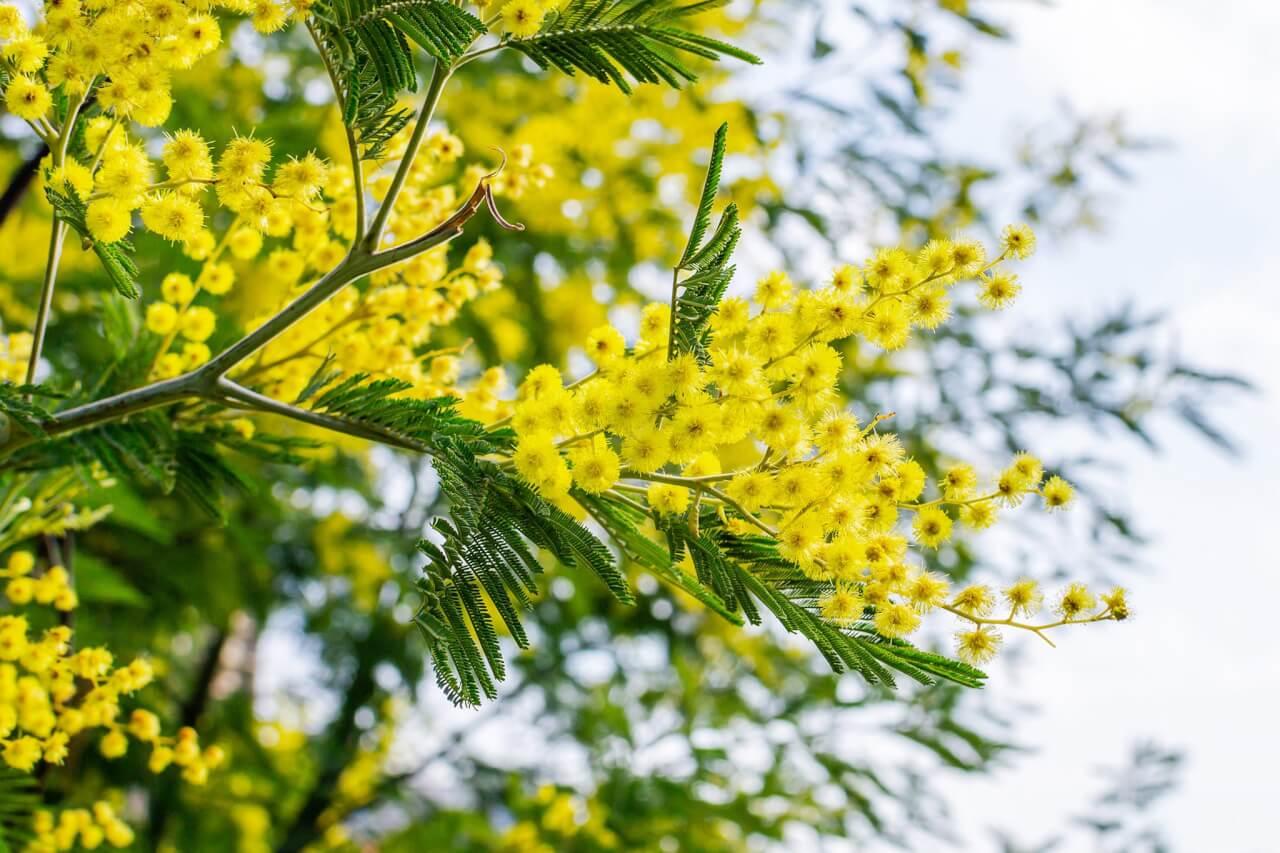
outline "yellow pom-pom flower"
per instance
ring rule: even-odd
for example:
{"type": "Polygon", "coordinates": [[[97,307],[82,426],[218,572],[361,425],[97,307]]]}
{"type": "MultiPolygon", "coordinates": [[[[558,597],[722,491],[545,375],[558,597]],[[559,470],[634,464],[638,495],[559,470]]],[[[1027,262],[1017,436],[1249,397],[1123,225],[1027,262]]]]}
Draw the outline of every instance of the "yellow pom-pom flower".
{"type": "Polygon", "coordinates": [[[34,121],[46,115],[52,106],[52,95],[45,86],[28,76],[20,75],[13,78],[6,89],[5,98],[5,105],[11,113],[19,118],[29,121],[34,121]]]}
{"type": "Polygon", "coordinates": [[[103,198],[91,202],[87,208],[85,221],[89,231],[95,240],[105,243],[114,243],[125,238],[130,232],[132,225],[132,214],[129,208],[113,198],[103,198]]]}
{"type": "Polygon", "coordinates": [[[155,302],[148,306],[145,313],[145,323],[148,330],[157,335],[167,335],[176,328],[179,316],[177,310],[171,305],[165,302],[155,302]]]}
{"type": "Polygon", "coordinates": [[[536,0],[510,0],[502,8],[501,15],[503,26],[507,33],[516,38],[527,38],[536,34],[541,27],[545,16],[545,11],[541,3],[536,0]]]}

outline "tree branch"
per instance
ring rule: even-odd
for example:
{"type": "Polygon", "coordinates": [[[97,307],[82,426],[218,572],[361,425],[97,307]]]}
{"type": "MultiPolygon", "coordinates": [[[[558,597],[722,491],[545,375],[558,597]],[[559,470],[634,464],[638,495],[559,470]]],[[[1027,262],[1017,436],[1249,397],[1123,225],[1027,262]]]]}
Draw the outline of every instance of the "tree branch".
{"type": "Polygon", "coordinates": [[[452,68],[437,60],[433,69],[427,92],[416,124],[385,197],[375,215],[364,238],[363,246],[370,253],[377,252],[390,215],[403,187],[431,120],[442,96],[444,88],[452,73],[452,68]]]}
{"type": "MultiPolygon", "coordinates": [[[[356,198],[356,231],[353,243],[359,244],[364,238],[367,228],[366,223],[365,186],[362,162],[358,143],[352,128],[344,122],[344,129],[348,147],[356,198]]],[[[341,107],[345,107],[345,99],[341,90],[338,75],[310,19],[307,19],[306,25],[328,74],[337,102],[341,107]]]]}
{"type": "MultiPolygon", "coordinates": [[[[41,357],[67,230],[67,226],[55,215],[52,219],[50,243],[35,324],[32,335],[32,345],[26,375],[26,384],[34,384],[36,371],[41,357]]],[[[81,109],[86,102],[87,92],[69,103],[66,116],[52,152],[52,165],[55,170],[63,167],[73,131],[81,109]]]]}
{"type": "MultiPolygon", "coordinates": [[[[226,404],[228,397],[243,403],[251,397],[254,407],[270,406],[270,411],[297,419],[303,412],[311,423],[351,434],[351,424],[333,418],[322,424],[317,422],[325,416],[288,406],[232,384],[234,395],[219,383],[226,373],[275,339],[351,282],[447,243],[463,233],[466,223],[485,206],[503,228],[522,230],[524,226],[507,222],[499,213],[488,181],[496,172],[482,179],[466,202],[442,224],[406,243],[374,254],[357,244],[342,261],[295,300],[204,365],[175,378],[163,380],[60,412],[43,425],[47,435],[52,437],[181,400],[201,397],[226,404]]],[[[0,460],[36,440],[32,435],[15,432],[0,448],[0,460]]],[[[403,436],[392,442],[390,434],[360,436],[405,447],[403,436]]]]}
{"type": "Polygon", "coordinates": [[[430,452],[430,447],[420,442],[381,427],[344,418],[340,418],[281,402],[239,385],[225,378],[220,378],[216,386],[222,395],[218,401],[235,408],[273,414],[342,434],[418,452],[430,452]]]}
{"type": "MultiPolygon", "coordinates": [[[[220,660],[229,636],[228,630],[224,627],[219,629],[208,647],[197,671],[190,693],[182,703],[179,718],[181,726],[196,727],[207,706],[214,677],[218,674],[220,660]]],[[[163,839],[166,828],[176,802],[176,793],[172,786],[158,786],[153,789],[150,805],[151,816],[148,831],[153,848],[158,848],[163,839]]]]}
{"type": "Polygon", "coordinates": [[[346,689],[343,704],[331,730],[321,768],[302,806],[295,816],[284,838],[277,848],[277,853],[298,853],[319,836],[318,820],[330,805],[339,779],[358,747],[359,732],[355,720],[358,710],[372,699],[377,688],[373,672],[379,656],[373,651],[373,631],[355,650],[358,657],[356,669],[346,689]]]}
{"type": "Polygon", "coordinates": [[[49,320],[58,272],[68,226],[55,216],[51,223],[49,246],[36,317],[32,334],[32,344],[25,378],[26,384],[34,384],[49,320]]]}

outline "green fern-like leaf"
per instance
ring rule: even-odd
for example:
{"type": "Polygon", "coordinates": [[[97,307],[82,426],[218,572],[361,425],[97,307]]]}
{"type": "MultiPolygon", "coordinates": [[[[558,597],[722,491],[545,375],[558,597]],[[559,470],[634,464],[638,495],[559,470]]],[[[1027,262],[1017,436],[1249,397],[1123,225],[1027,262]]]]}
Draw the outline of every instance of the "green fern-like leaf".
{"type": "MultiPolygon", "coordinates": [[[[411,56],[404,52],[395,57],[405,39],[412,41],[439,61],[450,62],[462,55],[476,38],[488,31],[478,18],[446,0],[329,0],[312,8],[315,16],[353,35],[381,67],[407,66],[412,69],[411,56]]],[[[391,76],[401,72],[390,71],[391,76]]]]}
{"type": "Polygon", "coordinates": [[[722,168],[727,146],[728,124],[724,122],[716,131],[700,200],[686,247],[677,266],[683,269],[688,267],[690,261],[700,248],[710,224],[714,202],[718,194],[722,168]]]}
{"type": "Polygon", "coordinates": [[[625,92],[631,92],[631,80],[643,83],[665,83],[677,88],[697,77],[686,61],[689,56],[715,61],[725,55],[752,63],[761,62],[755,55],[722,41],[697,33],[685,26],[685,18],[722,4],[705,2],[683,5],[675,0],[576,0],[548,17],[539,32],[528,38],[510,40],[508,46],[523,53],[544,70],[554,67],[570,75],[579,71],[601,82],[614,85],[625,92]]]}
{"type": "Polygon", "coordinates": [[[74,466],[89,466],[97,462],[111,475],[126,477],[171,491],[175,484],[175,470],[174,455],[175,433],[167,418],[157,412],[145,412],[125,422],[109,423],[56,438],[44,440],[20,449],[11,459],[10,465],[16,470],[31,471],[52,470],[74,466]]]}
{"type": "Polygon", "coordinates": [[[300,462],[296,451],[315,443],[297,439],[280,439],[264,434],[245,440],[228,426],[210,426],[200,431],[176,429],[168,416],[158,410],[135,414],[127,421],[108,423],[55,438],[46,438],[19,450],[8,462],[14,470],[34,472],[100,465],[108,474],[166,493],[176,493],[216,519],[224,518],[224,501],[228,496],[251,492],[253,483],[233,465],[229,450],[268,461],[300,462]]]}
{"type": "Polygon", "coordinates": [[[108,274],[117,292],[129,299],[137,299],[141,293],[137,280],[139,272],[132,259],[133,246],[127,239],[111,243],[105,243],[95,240],[89,232],[85,220],[87,208],[84,202],[73,193],[62,193],[47,185],[44,192],[53,207],[56,217],[68,225],[85,241],[86,247],[92,248],[108,274]]]}
{"type": "Polygon", "coordinates": [[[727,139],[727,125],[721,125],[715,136],[703,189],[687,245],[675,269],[675,298],[672,305],[672,325],[669,355],[692,353],[704,362],[708,358],[709,323],[732,280],[736,268],[729,263],[742,233],[737,206],[731,203],[726,207],[715,229],[708,238],[714,202],[718,192],[727,139]],[[690,273],[685,277],[680,279],[681,273],[690,273]]]}
{"type": "Polygon", "coordinates": [[[626,556],[667,582],[687,593],[729,622],[740,626],[744,624],[743,616],[708,588],[673,562],[668,552],[637,528],[645,522],[646,514],[624,503],[604,497],[575,492],[574,497],[605,530],[626,556]]]}
{"type": "Polygon", "coordinates": [[[49,395],[47,390],[37,385],[17,385],[6,381],[0,384],[0,414],[7,418],[9,424],[16,424],[30,435],[40,438],[45,436],[44,423],[52,417],[47,410],[33,401],[32,397],[49,395]]]}
{"type": "Polygon", "coordinates": [[[543,571],[534,549],[545,549],[565,564],[577,566],[597,575],[621,603],[633,603],[631,592],[609,549],[573,518],[543,500],[532,489],[491,463],[476,457],[474,446],[456,437],[439,440],[432,461],[449,504],[449,518],[432,524],[440,542],[422,540],[418,547],[428,560],[418,586],[424,598],[417,619],[441,688],[455,703],[473,705],[496,696],[496,684],[506,675],[490,606],[517,645],[524,648],[529,640],[519,617],[537,591],[536,576],[543,571]]]}
{"type": "Polygon", "coordinates": [[[35,839],[33,824],[35,812],[42,807],[42,798],[35,779],[31,774],[4,767],[0,769],[0,851],[26,849],[35,839]]]}
{"type": "Polygon", "coordinates": [[[197,505],[213,518],[222,518],[224,514],[223,496],[228,493],[248,493],[252,491],[252,482],[230,463],[225,454],[219,452],[218,446],[209,435],[185,431],[177,433],[174,448],[174,490],[197,505]]]}
{"type": "Polygon", "coordinates": [[[412,118],[412,112],[396,106],[399,93],[418,89],[411,44],[416,44],[439,62],[452,63],[487,29],[479,19],[447,0],[326,0],[313,6],[310,23],[325,61],[333,71],[345,122],[354,128],[366,159],[381,159],[388,143],[412,118]]]}
{"type": "Polygon", "coordinates": [[[420,399],[403,395],[413,387],[405,381],[392,378],[373,380],[366,374],[355,374],[336,382],[339,376],[322,363],[305,390],[311,410],[382,431],[390,438],[401,438],[410,446],[429,452],[450,443],[466,445],[474,453],[487,453],[509,448],[513,437],[509,430],[489,431],[481,424],[458,415],[454,398],[420,399]]]}

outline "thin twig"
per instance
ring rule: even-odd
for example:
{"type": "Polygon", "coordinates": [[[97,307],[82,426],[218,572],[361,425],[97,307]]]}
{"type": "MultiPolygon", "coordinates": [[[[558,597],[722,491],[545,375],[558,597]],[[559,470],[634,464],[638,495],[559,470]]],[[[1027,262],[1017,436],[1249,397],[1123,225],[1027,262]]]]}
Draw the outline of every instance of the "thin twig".
{"type": "MultiPolygon", "coordinates": [[[[344,121],[344,126],[356,195],[356,232],[352,243],[360,243],[366,232],[366,220],[365,187],[362,162],[358,142],[352,128],[344,121]]],[[[345,101],[340,85],[337,73],[326,50],[322,46],[319,36],[309,18],[306,25],[329,76],[336,99],[340,107],[345,108],[345,101]]]]}
{"type": "Polygon", "coordinates": [[[433,69],[427,92],[418,119],[387,192],[364,237],[363,246],[371,253],[378,251],[390,215],[401,192],[433,116],[442,96],[444,88],[452,73],[451,67],[437,60],[433,69]]]}
{"type": "Polygon", "coordinates": [[[283,403],[239,385],[225,378],[219,378],[217,388],[221,395],[215,399],[232,407],[273,414],[342,434],[418,452],[430,452],[430,446],[416,440],[379,426],[333,416],[283,403]]]}
{"type": "MultiPolygon", "coordinates": [[[[32,345],[26,373],[26,382],[33,385],[43,349],[64,244],[68,227],[55,214],[52,219],[50,243],[35,324],[32,335],[32,345]]],[[[55,171],[64,165],[72,133],[80,111],[88,94],[82,94],[69,104],[63,126],[51,148],[52,166],[55,171]]]]}

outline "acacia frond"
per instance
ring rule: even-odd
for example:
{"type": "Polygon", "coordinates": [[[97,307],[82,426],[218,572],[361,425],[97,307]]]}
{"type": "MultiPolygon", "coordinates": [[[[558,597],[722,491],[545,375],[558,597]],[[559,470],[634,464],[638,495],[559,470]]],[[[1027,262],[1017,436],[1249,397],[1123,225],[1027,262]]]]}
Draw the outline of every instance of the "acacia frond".
{"type": "Polygon", "coordinates": [[[610,551],[577,521],[490,462],[475,457],[464,444],[449,442],[432,459],[449,505],[449,520],[438,519],[433,526],[441,542],[422,540],[417,547],[428,559],[418,586],[425,598],[416,618],[428,648],[439,685],[454,703],[474,706],[496,696],[496,683],[506,675],[503,657],[486,601],[491,602],[518,647],[529,643],[518,614],[537,592],[535,576],[543,571],[533,549],[544,548],[563,563],[596,573],[619,602],[632,605],[634,598],[610,551]]]}
{"type": "Polygon", "coordinates": [[[665,83],[677,88],[696,79],[696,74],[686,63],[686,56],[715,61],[725,55],[758,65],[760,59],[750,52],[684,27],[684,19],[722,3],[696,3],[683,5],[675,0],[578,0],[548,16],[539,32],[527,38],[509,40],[508,46],[523,53],[543,69],[554,67],[570,75],[580,71],[601,82],[614,85],[630,94],[630,79],[643,83],[665,83]]]}
{"type": "Polygon", "coordinates": [[[399,93],[418,89],[411,41],[440,62],[449,63],[457,59],[486,29],[480,19],[445,0],[329,0],[313,5],[311,23],[321,54],[333,70],[344,119],[355,131],[366,159],[381,159],[389,140],[411,120],[412,112],[396,106],[399,93]]]}
{"type": "Polygon", "coordinates": [[[710,238],[704,240],[709,229],[725,154],[728,127],[725,123],[716,133],[702,193],[688,242],[674,273],[677,277],[673,294],[670,354],[693,353],[701,360],[707,359],[708,325],[733,278],[735,267],[729,262],[742,234],[737,206],[731,203],[727,206],[710,238]],[[682,271],[692,273],[682,280],[678,278],[682,271]]]}

